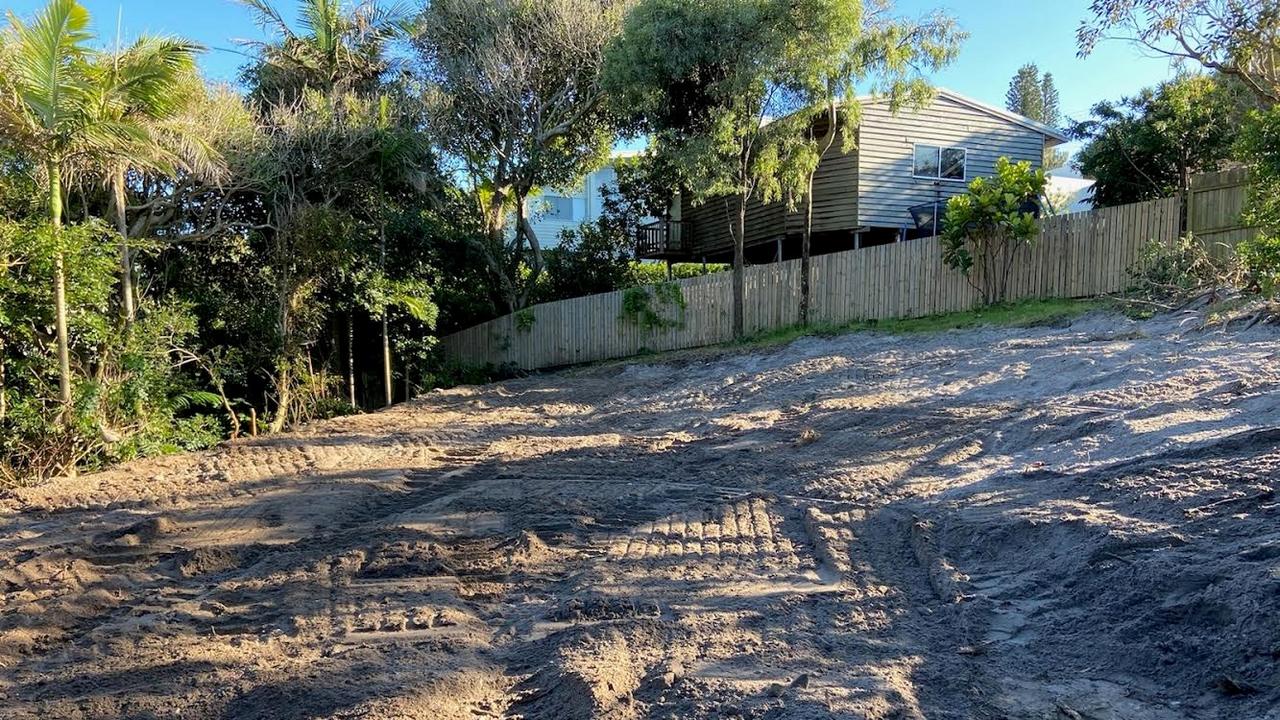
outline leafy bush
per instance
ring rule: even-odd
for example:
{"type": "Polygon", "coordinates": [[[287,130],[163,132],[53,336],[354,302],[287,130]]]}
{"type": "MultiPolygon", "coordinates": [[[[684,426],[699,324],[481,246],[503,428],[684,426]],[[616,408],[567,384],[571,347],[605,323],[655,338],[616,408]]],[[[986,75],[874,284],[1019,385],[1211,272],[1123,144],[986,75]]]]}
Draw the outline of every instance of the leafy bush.
{"type": "Polygon", "coordinates": [[[1006,301],[1009,275],[1019,249],[1033,241],[1037,231],[1035,211],[1045,191],[1046,179],[1044,172],[1025,161],[1014,163],[1005,156],[997,160],[995,176],[974,178],[969,184],[967,193],[953,197],[948,201],[942,237],[943,259],[948,266],[960,271],[971,285],[982,293],[984,304],[1006,301]]]}
{"type": "Polygon", "coordinates": [[[1243,217],[1244,223],[1261,228],[1259,235],[1237,247],[1237,252],[1252,284],[1266,294],[1274,294],[1280,284],[1280,105],[1266,110],[1257,110],[1251,113],[1244,127],[1239,145],[1243,159],[1251,165],[1251,182],[1250,193],[1243,217]]]}
{"type": "Polygon", "coordinates": [[[1236,251],[1249,284],[1264,294],[1270,296],[1280,290],[1280,236],[1261,233],[1253,238],[1237,245],[1236,251]]]}

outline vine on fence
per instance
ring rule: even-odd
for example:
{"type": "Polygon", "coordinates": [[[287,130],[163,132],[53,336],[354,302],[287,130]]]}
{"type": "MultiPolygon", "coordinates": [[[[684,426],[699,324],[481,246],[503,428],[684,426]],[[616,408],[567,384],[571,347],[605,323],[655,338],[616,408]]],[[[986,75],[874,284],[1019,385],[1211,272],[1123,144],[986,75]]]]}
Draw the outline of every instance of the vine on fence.
{"type": "Polygon", "coordinates": [[[523,332],[530,332],[536,322],[536,316],[532,308],[525,308],[518,311],[514,314],[515,325],[517,330],[523,332]]]}
{"type": "Polygon", "coordinates": [[[630,288],[624,291],[622,301],[621,320],[632,323],[651,331],[655,330],[682,327],[687,304],[679,285],[673,282],[664,282],[651,285],[630,288]]]}

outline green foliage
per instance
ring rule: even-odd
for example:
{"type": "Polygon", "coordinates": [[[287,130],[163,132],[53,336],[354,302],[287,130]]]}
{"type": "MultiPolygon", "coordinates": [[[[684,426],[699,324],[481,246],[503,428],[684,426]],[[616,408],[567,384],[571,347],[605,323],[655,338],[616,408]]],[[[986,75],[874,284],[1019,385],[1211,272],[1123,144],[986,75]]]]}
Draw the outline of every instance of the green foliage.
{"type": "Polygon", "coordinates": [[[1259,228],[1259,234],[1252,239],[1238,245],[1236,249],[1251,284],[1268,295],[1274,295],[1280,287],[1280,105],[1251,112],[1244,126],[1238,145],[1242,159],[1250,165],[1250,191],[1242,219],[1245,224],[1259,228]]]}
{"type": "Polygon", "coordinates": [[[942,237],[943,260],[950,267],[962,272],[970,284],[981,292],[985,304],[1006,300],[1008,277],[1018,250],[1032,241],[1037,231],[1035,211],[1044,193],[1046,182],[1045,171],[1035,168],[1027,161],[1013,163],[1006,156],[997,159],[995,176],[989,178],[979,177],[970,182],[967,193],[953,197],[948,201],[942,237]]]}
{"type": "Polygon", "coordinates": [[[1128,271],[1130,282],[1127,292],[1131,305],[1136,305],[1140,314],[1148,314],[1153,309],[1166,308],[1177,302],[1203,291],[1237,283],[1240,278],[1239,267],[1229,254],[1224,257],[1215,257],[1203,242],[1190,235],[1185,235],[1171,243],[1151,240],[1144,245],[1136,262],[1128,271]]]}
{"type": "Polygon", "coordinates": [[[751,199],[782,200],[793,206],[806,195],[820,156],[840,137],[851,146],[857,113],[856,102],[837,112],[836,105],[856,96],[855,85],[875,75],[897,108],[905,95],[919,102],[929,95],[920,71],[947,64],[955,56],[960,37],[951,20],[940,14],[915,23],[888,16],[888,4],[842,0],[762,0],[758,2],[658,0],[640,0],[626,16],[622,34],[609,46],[604,79],[624,127],[633,134],[649,134],[658,154],[666,157],[693,203],[726,196],[738,208],[732,234],[734,239],[733,325],[736,336],[743,334],[743,245],[747,233],[746,205],[751,199]],[[815,124],[825,117],[827,132],[815,132],[815,124]]]}
{"type": "Polygon", "coordinates": [[[679,285],[672,282],[663,282],[651,285],[629,288],[624,291],[620,319],[650,331],[683,327],[684,315],[687,305],[679,285]]]}
{"type": "MultiPolygon", "coordinates": [[[[627,285],[653,285],[667,282],[668,278],[667,267],[664,263],[656,262],[632,262],[629,267],[627,278],[627,285]]],[[[725,264],[675,263],[671,266],[671,278],[676,280],[697,277],[719,272],[726,272],[731,268],[725,264]]]]}
{"type": "Polygon", "coordinates": [[[625,4],[603,0],[434,0],[424,6],[413,38],[421,79],[427,81],[432,131],[444,154],[458,162],[457,171],[470,179],[467,187],[479,212],[483,231],[472,239],[487,263],[486,283],[509,312],[531,302],[545,264],[540,242],[525,219],[528,198],[540,187],[561,187],[573,184],[606,159],[615,134],[600,80],[605,46],[617,32],[625,4]]]}
{"type": "Polygon", "coordinates": [[[1006,95],[1006,109],[1053,127],[1061,120],[1058,92],[1052,74],[1047,72],[1042,75],[1037,65],[1029,63],[1019,68],[1011,82],[1006,95]]]}
{"type": "Polygon", "coordinates": [[[1070,133],[1086,143],[1075,159],[1082,174],[1096,179],[1092,195],[1095,206],[1104,207],[1155,199],[1186,191],[1191,174],[1215,170],[1234,157],[1233,145],[1246,115],[1255,101],[1236,80],[1208,75],[1185,75],[1116,102],[1104,101],[1092,107],[1093,118],[1076,124],[1070,133]]]}
{"type": "Polygon", "coordinates": [[[1238,244],[1236,250],[1249,284],[1267,296],[1275,296],[1280,289],[1280,236],[1260,232],[1255,237],[1238,244]]]}
{"type": "Polygon", "coordinates": [[[269,41],[242,41],[260,59],[242,68],[241,80],[248,87],[251,99],[261,106],[296,102],[308,90],[317,90],[327,94],[335,91],[371,95],[379,90],[385,74],[392,68],[385,54],[386,45],[408,33],[410,22],[406,7],[398,4],[387,6],[374,2],[360,2],[350,9],[333,0],[298,0],[296,9],[299,27],[295,29],[285,22],[283,14],[268,0],[237,0],[251,11],[257,24],[274,38],[269,41]]]}
{"type": "MultiPolygon", "coordinates": [[[[1037,65],[1028,62],[1020,68],[1012,79],[1006,95],[1006,109],[1053,127],[1057,127],[1061,119],[1059,92],[1056,87],[1052,74],[1047,72],[1042,75],[1037,65]]],[[[1048,170],[1064,166],[1069,158],[1066,152],[1055,148],[1046,148],[1042,160],[1043,167],[1048,170]]]]}
{"type": "Polygon", "coordinates": [[[1280,65],[1274,61],[1280,54],[1280,6],[1269,0],[1094,0],[1090,4],[1091,18],[1081,25],[1077,34],[1081,55],[1088,55],[1101,40],[1127,39],[1146,52],[1162,54],[1175,61],[1189,60],[1237,79],[1257,97],[1269,105],[1280,101],[1280,65]]]}
{"type": "Polygon", "coordinates": [[[1273,236],[1280,235],[1280,105],[1265,109],[1258,109],[1251,112],[1243,126],[1238,145],[1241,159],[1250,166],[1250,193],[1242,221],[1247,224],[1261,228],[1264,233],[1273,236]]]}
{"type": "Polygon", "coordinates": [[[522,332],[528,332],[534,327],[537,318],[532,308],[523,308],[514,314],[516,329],[522,332]]]}

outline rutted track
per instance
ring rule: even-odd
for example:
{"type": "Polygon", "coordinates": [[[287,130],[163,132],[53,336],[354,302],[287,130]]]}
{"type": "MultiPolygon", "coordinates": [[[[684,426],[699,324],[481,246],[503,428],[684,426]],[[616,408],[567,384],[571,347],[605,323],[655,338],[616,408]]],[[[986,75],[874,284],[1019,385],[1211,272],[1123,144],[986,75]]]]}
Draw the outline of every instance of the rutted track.
{"type": "Polygon", "coordinates": [[[0,708],[13,718],[827,718],[1280,718],[1280,506],[1275,487],[1280,458],[1280,333],[1260,326],[1245,333],[1195,329],[1181,317],[1142,323],[1095,315],[1069,327],[977,331],[913,337],[854,335],[743,355],[688,354],[662,364],[618,364],[442,393],[387,412],[322,423],[297,433],[12,492],[0,506],[0,708]]]}

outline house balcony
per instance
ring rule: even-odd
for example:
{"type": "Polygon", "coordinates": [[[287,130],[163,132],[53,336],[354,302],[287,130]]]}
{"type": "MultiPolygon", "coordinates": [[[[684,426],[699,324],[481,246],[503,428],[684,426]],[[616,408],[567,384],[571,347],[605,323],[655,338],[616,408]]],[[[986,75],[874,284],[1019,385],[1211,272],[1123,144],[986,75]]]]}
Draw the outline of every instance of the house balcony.
{"type": "Polygon", "coordinates": [[[635,233],[636,247],[636,255],[638,259],[649,259],[668,260],[685,259],[689,257],[691,241],[693,237],[692,223],[685,221],[659,220],[638,226],[635,233]]]}

